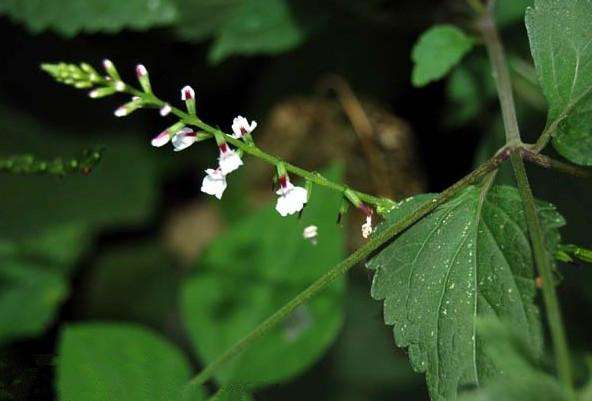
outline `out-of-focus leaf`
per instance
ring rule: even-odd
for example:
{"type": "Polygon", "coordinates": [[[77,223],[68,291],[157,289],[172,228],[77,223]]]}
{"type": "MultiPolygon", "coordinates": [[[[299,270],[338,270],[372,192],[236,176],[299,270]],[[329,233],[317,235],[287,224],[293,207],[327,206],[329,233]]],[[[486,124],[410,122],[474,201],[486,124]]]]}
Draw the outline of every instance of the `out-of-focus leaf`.
{"type": "Polygon", "coordinates": [[[183,399],[185,401],[200,401],[206,399],[202,394],[194,393],[192,397],[181,398],[182,389],[191,377],[191,368],[179,350],[159,336],[140,326],[125,324],[85,323],[68,326],[63,330],[58,348],[57,371],[57,391],[59,401],[73,401],[77,400],[94,401],[175,401],[183,399]]]}
{"type": "Polygon", "coordinates": [[[541,86],[549,104],[548,125],[556,127],[553,143],[558,152],[572,162],[583,165],[592,165],[592,30],[590,30],[589,17],[592,13],[592,2],[585,0],[535,0],[535,6],[527,10],[526,19],[531,49],[541,86]]]}
{"type": "Polygon", "coordinates": [[[253,401],[253,398],[247,393],[243,387],[233,386],[225,386],[215,395],[207,401],[253,401]]]}
{"type": "Polygon", "coordinates": [[[495,6],[495,18],[497,23],[501,28],[518,22],[523,21],[527,7],[531,6],[534,0],[497,0],[495,6]]]}
{"type": "Polygon", "coordinates": [[[451,25],[437,25],[423,33],[415,45],[412,54],[412,58],[414,65],[412,76],[412,84],[417,87],[422,87],[447,75],[450,70],[474,47],[474,40],[468,36],[460,29],[451,25]]]}
{"type": "Polygon", "coordinates": [[[49,1],[27,0],[2,0],[0,4],[0,14],[6,14],[14,20],[25,24],[30,31],[37,33],[50,29],[66,37],[71,37],[81,32],[92,33],[97,32],[114,33],[124,29],[143,30],[172,23],[177,18],[177,10],[172,0],[83,0],[55,0],[49,1]]]}
{"type": "Polygon", "coordinates": [[[352,284],[348,286],[346,306],[346,316],[345,323],[332,354],[334,363],[332,371],[346,391],[350,391],[354,387],[370,391],[380,389],[391,388],[417,384],[421,377],[412,371],[403,353],[398,353],[394,347],[391,331],[383,325],[381,305],[372,299],[368,294],[367,285],[352,284]]]}
{"type": "MultiPolygon", "coordinates": [[[[201,261],[197,274],[187,282],[183,292],[182,313],[199,357],[206,363],[211,362],[321,275],[343,257],[344,241],[343,230],[334,223],[340,200],[339,195],[319,188],[314,188],[311,199],[300,222],[295,218],[281,218],[270,204],[257,213],[236,224],[210,247],[201,261]],[[318,225],[319,243],[315,246],[301,238],[303,228],[310,224],[318,225]]],[[[244,383],[250,388],[285,380],[303,371],[318,359],[335,338],[343,319],[342,306],[345,280],[338,280],[309,303],[299,308],[286,320],[221,369],[215,377],[222,383],[244,383]]],[[[341,176],[333,169],[329,176],[336,177],[341,176]]]]}
{"type": "MultiPolygon", "coordinates": [[[[444,205],[406,231],[369,262],[369,267],[376,270],[372,287],[372,297],[384,301],[385,323],[394,326],[395,341],[399,347],[408,347],[411,365],[417,372],[425,372],[432,400],[454,400],[461,384],[482,384],[500,374],[500,368],[482,352],[486,339],[476,336],[476,317],[494,316],[510,323],[527,337],[533,352],[538,355],[542,341],[538,311],[535,302],[534,267],[521,200],[515,187],[493,187],[484,198],[479,187],[469,187],[457,197],[444,205]]],[[[546,235],[548,250],[554,254],[559,241],[558,229],[565,222],[552,205],[539,202],[538,209],[546,235]]],[[[392,224],[418,205],[430,199],[428,194],[406,200],[387,217],[387,224],[392,224]]]]}
{"type": "Polygon", "coordinates": [[[478,321],[478,334],[485,339],[484,352],[495,361],[496,365],[500,367],[503,372],[497,379],[478,390],[461,394],[460,401],[566,401],[570,400],[568,393],[555,378],[546,373],[540,367],[533,363],[534,356],[530,354],[526,344],[528,340],[518,331],[505,326],[498,320],[486,319],[478,321]]]}
{"type": "Polygon", "coordinates": [[[122,134],[113,138],[104,134],[98,136],[87,133],[79,133],[75,136],[57,132],[46,124],[42,125],[28,117],[1,107],[0,112],[0,147],[5,152],[15,153],[26,151],[50,155],[79,150],[82,144],[90,146],[97,144],[105,145],[106,149],[103,160],[89,176],[68,176],[61,179],[49,177],[0,175],[0,185],[2,192],[0,199],[0,237],[12,240],[42,233],[54,227],[71,224],[86,225],[90,230],[107,226],[136,224],[145,220],[151,213],[157,190],[156,176],[149,148],[141,139],[128,139],[122,134]]]}
{"type": "Polygon", "coordinates": [[[158,245],[150,243],[136,246],[128,246],[107,250],[99,256],[88,277],[88,283],[85,290],[84,315],[92,318],[126,320],[132,321],[149,325],[153,327],[165,329],[176,309],[178,284],[179,276],[175,270],[172,262],[158,245]]]}
{"type": "Polygon", "coordinates": [[[236,9],[245,1],[243,0],[174,0],[181,11],[176,24],[175,31],[181,38],[192,41],[198,41],[205,40],[216,34],[229,18],[231,18],[236,9]]]}
{"type": "Polygon", "coordinates": [[[0,258],[0,344],[21,337],[29,337],[37,335],[44,331],[46,327],[51,321],[58,307],[67,294],[67,286],[62,276],[46,270],[45,267],[10,258],[0,258]]]}
{"type": "Polygon", "coordinates": [[[251,0],[243,2],[237,6],[221,26],[214,44],[210,51],[209,57],[212,62],[216,63],[231,55],[274,54],[290,50],[302,43],[305,34],[292,14],[285,0],[251,0]]]}

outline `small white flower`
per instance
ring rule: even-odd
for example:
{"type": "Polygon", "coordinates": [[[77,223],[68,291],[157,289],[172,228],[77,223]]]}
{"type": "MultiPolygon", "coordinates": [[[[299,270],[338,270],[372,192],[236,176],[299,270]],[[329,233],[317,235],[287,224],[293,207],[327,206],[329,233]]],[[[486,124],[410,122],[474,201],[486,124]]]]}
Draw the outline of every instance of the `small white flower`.
{"type": "Polygon", "coordinates": [[[301,187],[295,186],[291,183],[287,177],[280,177],[280,189],[275,193],[279,196],[275,207],[279,214],[283,217],[297,213],[301,211],[308,200],[308,194],[306,189],[301,187]]]}
{"type": "Polygon", "coordinates": [[[306,227],[303,231],[303,238],[310,241],[312,245],[316,245],[317,243],[318,231],[318,227],[315,225],[311,225],[306,227]]]}
{"type": "Polygon", "coordinates": [[[183,150],[187,148],[197,141],[197,135],[192,129],[185,127],[172,136],[172,143],[175,152],[183,150]]]}
{"type": "Polygon", "coordinates": [[[181,89],[181,97],[183,101],[191,100],[195,98],[195,92],[193,88],[191,86],[187,85],[181,89]]]}
{"type": "Polygon", "coordinates": [[[128,115],[129,113],[128,108],[124,106],[120,106],[114,111],[114,115],[117,117],[123,117],[128,115]]]}
{"type": "Polygon", "coordinates": [[[257,121],[252,121],[250,125],[246,118],[239,115],[233,119],[232,129],[233,133],[232,137],[239,139],[252,132],[257,126],[257,121]]]}
{"type": "Polygon", "coordinates": [[[363,238],[366,239],[371,235],[373,231],[372,224],[372,216],[367,214],[365,223],[362,225],[361,229],[363,238]]]}
{"type": "Polygon", "coordinates": [[[160,109],[159,114],[164,117],[168,115],[172,110],[171,106],[167,103],[165,103],[160,109]]]}
{"type": "Polygon", "coordinates": [[[207,194],[214,196],[220,200],[227,186],[226,177],[222,172],[220,168],[217,169],[209,169],[205,170],[207,175],[203,178],[201,189],[201,191],[207,194]]]}
{"type": "Polygon", "coordinates": [[[219,167],[222,173],[226,175],[236,170],[243,165],[243,162],[239,155],[233,150],[225,143],[219,145],[220,153],[218,160],[219,162],[219,167]]]}
{"type": "Polygon", "coordinates": [[[151,141],[151,145],[155,147],[161,147],[165,145],[170,141],[171,137],[170,133],[168,130],[164,130],[166,131],[163,131],[152,139],[151,141]]]}

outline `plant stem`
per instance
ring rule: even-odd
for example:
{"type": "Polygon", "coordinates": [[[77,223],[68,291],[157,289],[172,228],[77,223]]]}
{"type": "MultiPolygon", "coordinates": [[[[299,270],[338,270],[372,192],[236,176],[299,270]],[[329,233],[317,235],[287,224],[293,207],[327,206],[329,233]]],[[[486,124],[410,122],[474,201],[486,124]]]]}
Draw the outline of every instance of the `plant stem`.
{"type": "Polygon", "coordinates": [[[575,166],[571,164],[556,160],[547,156],[537,153],[526,148],[522,148],[521,153],[524,159],[545,168],[553,169],[557,171],[577,177],[589,179],[592,179],[592,170],[575,166]]]}
{"type": "MultiPolygon", "coordinates": [[[[179,118],[183,123],[200,128],[212,137],[218,132],[224,135],[226,141],[245,153],[260,159],[274,166],[281,162],[283,162],[288,172],[301,177],[313,183],[342,193],[349,189],[353,192],[363,201],[368,204],[376,206],[379,212],[390,209],[394,203],[390,199],[377,197],[354,190],[344,185],[331,181],[318,172],[312,172],[291,164],[285,162],[280,158],[276,156],[265,152],[252,143],[247,143],[233,137],[222,131],[207,124],[194,115],[191,115],[175,107],[171,107],[171,113],[179,118]]],[[[141,97],[145,104],[160,108],[166,103],[153,94],[147,94],[126,84],[126,92],[132,95],[141,97]]]]}
{"type": "Polygon", "coordinates": [[[405,230],[439,206],[452,198],[461,190],[498,168],[500,164],[516,151],[516,148],[505,148],[488,161],[444,191],[437,197],[430,201],[424,203],[413,212],[386,229],[374,235],[371,240],[354,252],[347,258],[333,267],[303,291],[268,318],[247,335],[234,344],[231,348],[208,365],[188,383],[186,391],[203,384],[212,377],[213,373],[222,365],[236,356],[260,337],[268,332],[298,307],[305,303],[314,296],[343,274],[363,260],[394,237],[405,230]]]}
{"type": "MultiPolygon", "coordinates": [[[[553,282],[552,263],[550,256],[545,247],[545,239],[537,211],[535,201],[530,187],[523,160],[523,151],[513,153],[510,157],[516,178],[519,191],[522,201],[533,250],[535,263],[539,273],[543,280],[543,296],[554,349],[557,368],[560,379],[568,390],[573,394],[573,384],[570,357],[563,325],[559,303],[553,282]]],[[[496,78],[498,93],[506,131],[506,139],[508,144],[521,143],[512,90],[512,86],[505,57],[504,50],[492,16],[494,1],[490,0],[487,11],[482,16],[480,24],[491,62],[493,73],[496,78]]]]}
{"type": "Polygon", "coordinates": [[[520,136],[519,129],[517,121],[515,105],[509,71],[505,58],[504,50],[496,28],[492,13],[495,2],[490,1],[486,10],[480,19],[479,24],[488,51],[492,66],[493,75],[495,79],[497,90],[499,95],[506,136],[506,145],[517,145],[522,143],[520,136]]]}
{"type": "Polygon", "coordinates": [[[558,299],[554,285],[551,256],[546,250],[544,235],[536,209],[535,201],[529,183],[523,161],[519,154],[512,154],[511,159],[515,174],[519,191],[524,205],[526,220],[531,238],[535,262],[543,282],[542,290],[555,353],[555,357],[559,376],[566,388],[573,392],[573,384],[570,357],[558,299]]]}

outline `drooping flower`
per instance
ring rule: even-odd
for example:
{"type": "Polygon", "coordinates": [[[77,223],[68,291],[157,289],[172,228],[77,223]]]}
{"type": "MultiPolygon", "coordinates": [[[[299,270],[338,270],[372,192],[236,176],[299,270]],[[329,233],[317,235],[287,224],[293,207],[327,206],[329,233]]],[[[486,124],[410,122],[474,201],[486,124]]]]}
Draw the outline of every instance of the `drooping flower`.
{"type": "Polygon", "coordinates": [[[361,226],[362,236],[365,240],[366,239],[371,235],[373,231],[372,222],[372,217],[373,216],[370,215],[366,216],[366,218],[365,223],[361,226]]]}
{"type": "Polygon", "coordinates": [[[276,194],[279,195],[275,208],[282,217],[300,212],[308,200],[308,194],[305,188],[292,185],[287,176],[281,176],[279,179],[280,187],[276,194]]]}
{"type": "Polygon", "coordinates": [[[253,121],[249,124],[248,120],[244,117],[239,115],[233,119],[232,129],[233,133],[231,136],[237,139],[240,139],[249,134],[257,127],[257,122],[253,121]]]}
{"type": "Polygon", "coordinates": [[[227,186],[226,177],[222,172],[220,168],[217,169],[209,169],[205,170],[206,174],[202,182],[201,191],[207,194],[214,196],[220,200],[227,186]]]}
{"type": "Polygon", "coordinates": [[[227,143],[224,142],[219,144],[220,155],[218,159],[219,163],[219,169],[221,170],[222,174],[226,175],[236,170],[244,164],[241,158],[238,153],[230,148],[227,143]]]}
{"type": "Polygon", "coordinates": [[[358,207],[366,216],[365,223],[363,224],[362,225],[361,229],[363,238],[366,239],[371,235],[373,231],[372,222],[373,211],[370,207],[363,203],[360,203],[358,207]]]}
{"type": "Polygon", "coordinates": [[[310,241],[312,245],[316,245],[317,243],[318,231],[318,227],[315,225],[311,225],[306,227],[303,231],[303,238],[310,241]]]}
{"type": "Polygon", "coordinates": [[[172,143],[175,152],[183,150],[187,148],[197,141],[197,134],[190,128],[185,127],[180,130],[173,135],[172,139],[172,143]]]}

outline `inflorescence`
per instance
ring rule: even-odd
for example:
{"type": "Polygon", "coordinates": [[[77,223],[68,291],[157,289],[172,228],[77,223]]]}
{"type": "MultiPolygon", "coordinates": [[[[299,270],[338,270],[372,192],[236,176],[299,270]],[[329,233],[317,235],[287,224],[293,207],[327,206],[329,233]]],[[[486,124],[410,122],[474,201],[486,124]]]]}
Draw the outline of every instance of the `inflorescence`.
{"type": "MultiPolygon", "coordinates": [[[[181,89],[181,99],[185,104],[186,111],[176,108],[156,97],[153,93],[148,71],[144,65],[140,64],[136,66],[136,74],[141,90],[127,84],[122,79],[114,64],[109,60],[104,60],[103,65],[106,75],[102,75],[89,64],[83,63],[79,65],[62,63],[56,64],[43,64],[42,68],[59,82],[81,89],[91,89],[88,95],[92,98],[100,98],[119,93],[131,94],[131,99],[114,111],[115,116],[123,117],[143,108],[157,108],[163,118],[173,114],[178,120],[151,139],[151,145],[159,148],[171,143],[174,151],[181,151],[198,142],[214,138],[219,151],[217,167],[206,169],[201,188],[202,192],[220,199],[227,187],[227,176],[242,166],[245,152],[277,166],[274,181],[278,183],[276,209],[281,216],[300,214],[309,201],[313,183],[342,191],[344,200],[340,209],[338,222],[351,204],[367,216],[362,228],[362,237],[367,238],[372,234],[372,219],[374,211],[370,204],[376,208],[379,213],[384,213],[395,205],[391,200],[375,197],[354,191],[342,185],[330,182],[319,174],[288,165],[279,158],[265,153],[256,147],[252,134],[258,124],[239,115],[233,121],[231,126],[232,134],[227,134],[203,122],[196,114],[196,92],[189,84],[181,89]],[[293,185],[288,172],[288,166],[292,173],[305,179],[305,187],[293,185]]],[[[303,233],[304,238],[316,243],[317,233],[317,226],[308,226],[303,233]]]]}

